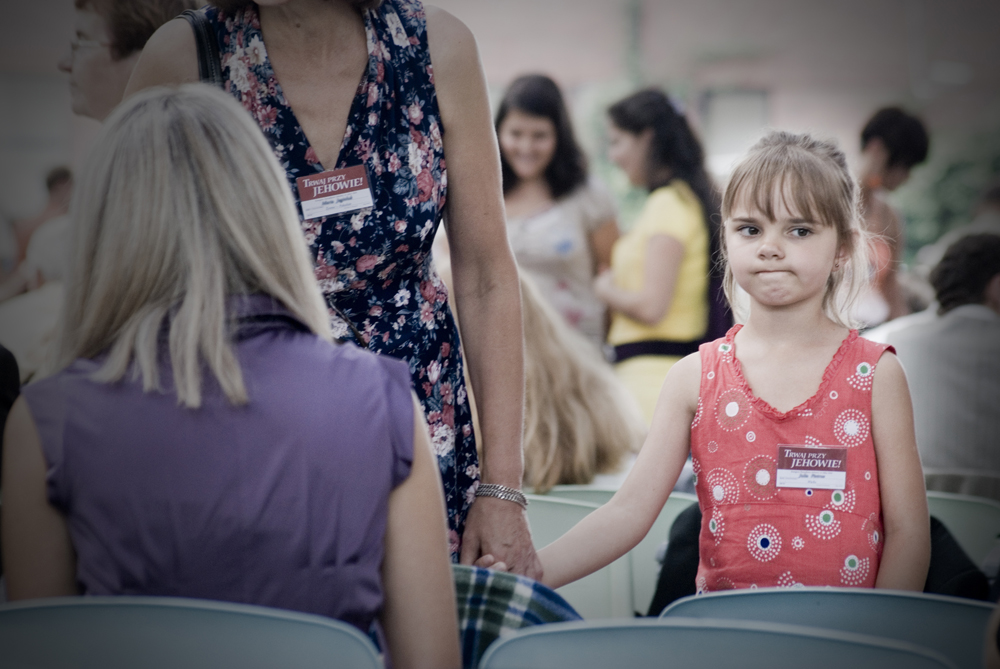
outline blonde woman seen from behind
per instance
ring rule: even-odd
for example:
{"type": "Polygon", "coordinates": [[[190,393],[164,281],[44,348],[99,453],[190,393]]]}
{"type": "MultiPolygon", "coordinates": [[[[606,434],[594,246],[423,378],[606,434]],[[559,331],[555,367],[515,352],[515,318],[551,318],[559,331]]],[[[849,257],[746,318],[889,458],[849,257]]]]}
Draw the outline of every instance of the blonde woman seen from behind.
{"type": "Polygon", "coordinates": [[[442,491],[421,410],[412,395],[406,364],[331,342],[330,329],[283,172],[250,117],[234,99],[198,84],[141,92],[115,111],[105,124],[75,197],[76,243],[61,334],[59,364],[51,376],[25,388],[7,423],[3,456],[3,555],[10,599],[80,594],[178,596],[250,603],[327,615],[380,635],[395,667],[457,667],[460,663],[442,491]]]}
{"type": "Polygon", "coordinates": [[[569,326],[544,299],[531,279],[522,272],[521,287],[525,336],[525,422],[524,437],[525,483],[537,492],[545,492],[558,484],[584,484],[592,482],[595,475],[617,472],[629,455],[637,451],[645,432],[644,420],[636,403],[595,346],[581,334],[569,326]]]}

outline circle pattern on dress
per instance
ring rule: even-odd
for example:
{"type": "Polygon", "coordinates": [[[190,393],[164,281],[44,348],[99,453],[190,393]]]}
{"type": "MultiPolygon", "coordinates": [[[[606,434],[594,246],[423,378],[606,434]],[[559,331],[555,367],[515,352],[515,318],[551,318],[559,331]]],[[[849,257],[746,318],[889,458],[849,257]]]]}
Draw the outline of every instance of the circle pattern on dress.
{"type": "Polygon", "coordinates": [[[850,586],[855,586],[859,585],[865,581],[868,575],[870,564],[869,558],[860,558],[852,554],[845,558],[844,565],[840,571],[841,582],[845,585],[850,586]]]}
{"type": "Polygon", "coordinates": [[[824,509],[815,515],[811,514],[806,514],[805,519],[805,524],[810,533],[820,539],[828,540],[837,536],[841,530],[841,522],[835,518],[834,512],[828,509],[824,509]]]}
{"type": "Polygon", "coordinates": [[[867,439],[869,432],[868,420],[860,410],[856,409],[847,409],[839,414],[834,423],[834,432],[835,436],[843,445],[851,447],[860,445],[867,439]]]}
{"type": "Polygon", "coordinates": [[[706,475],[705,479],[711,501],[713,506],[721,504],[733,504],[737,502],[739,498],[739,484],[736,476],[726,469],[721,468],[717,468],[712,470],[706,475]]]}
{"type": "Polygon", "coordinates": [[[731,590],[735,590],[735,585],[731,579],[725,577],[721,577],[715,581],[715,587],[716,591],[731,590]]]}
{"type": "Polygon", "coordinates": [[[713,440],[708,442],[707,446],[707,450],[711,453],[715,453],[718,449],[719,445],[716,441],[713,440]]]}
{"type": "Polygon", "coordinates": [[[835,400],[839,397],[837,391],[831,391],[829,394],[830,399],[835,400]]]}
{"type": "Polygon", "coordinates": [[[822,446],[822,442],[817,438],[807,434],[804,440],[805,445],[814,446],[822,446]]]}
{"type": "Polygon", "coordinates": [[[690,427],[693,428],[697,427],[700,423],[702,417],[703,411],[703,403],[701,397],[699,397],[696,412],[690,427]]]}
{"type": "Polygon", "coordinates": [[[714,507],[708,526],[714,540],[715,545],[719,545],[723,537],[725,530],[725,525],[724,518],[718,507],[714,507]]]}
{"type": "Polygon", "coordinates": [[[755,441],[756,439],[756,435],[754,431],[748,431],[746,435],[746,440],[751,443],[755,441]]]}
{"type": "Polygon", "coordinates": [[[716,409],[717,420],[722,429],[728,431],[734,431],[740,428],[749,418],[751,411],[749,400],[740,389],[730,389],[720,394],[716,409]]]}
{"type": "Polygon", "coordinates": [[[793,549],[797,551],[803,549],[805,545],[804,539],[800,536],[794,536],[791,543],[793,549]]]}
{"type": "Polygon", "coordinates": [[[861,391],[871,391],[873,380],[873,374],[875,366],[867,362],[862,362],[857,365],[854,374],[847,378],[847,382],[855,389],[861,391]]]}
{"type": "Polygon", "coordinates": [[[796,581],[791,571],[785,571],[777,578],[777,587],[789,588],[796,587],[804,587],[802,583],[796,581]]]}
{"type": "Polygon", "coordinates": [[[748,549],[751,555],[760,562],[767,562],[777,557],[780,552],[782,540],[779,532],[774,526],[766,523],[763,523],[756,526],[748,536],[748,549]]]}
{"type": "Polygon", "coordinates": [[[849,512],[853,511],[856,503],[856,494],[853,488],[843,490],[833,490],[831,493],[831,499],[828,508],[832,507],[841,512],[849,512]]]}
{"type": "Polygon", "coordinates": [[[743,475],[745,487],[750,495],[761,500],[769,499],[777,493],[776,482],[776,475],[777,463],[772,457],[761,455],[751,459],[745,466],[743,475]]]}

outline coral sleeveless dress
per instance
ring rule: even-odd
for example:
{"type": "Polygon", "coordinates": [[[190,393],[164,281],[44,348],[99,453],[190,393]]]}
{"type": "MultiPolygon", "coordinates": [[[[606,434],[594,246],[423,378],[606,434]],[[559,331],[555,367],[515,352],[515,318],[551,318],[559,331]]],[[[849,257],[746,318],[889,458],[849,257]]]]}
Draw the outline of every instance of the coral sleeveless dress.
{"type": "Polygon", "coordinates": [[[369,63],[356,91],[337,164],[321,165],[282,91],[269,59],[255,3],[230,14],[211,6],[202,10],[218,36],[225,90],[239,100],[257,122],[285,171],[300,217],[303,213],[296,178],[359,165],[367,171],[374,207],[303,219],[302,226],[314,260],[316,280],[328,304],[335,337],[357,340],[337,310],[361,332],[360,347],[407,361],[414,390],[423,407],[444,486],[452,549],[454,554],[480,476],[470,409],[463,374],[463,361],[457,327],[449,307],[447,289],[435,271],[430,249],[445,206],[447,182],[442,125],[427,42],[425,13],[419,0],[387,0],[377,8],[363,11],[369,63]]]}
{"type": "Polygon", "coordinates": [[[883,535],[877,466],[871,431],[871,390],[875,369],[881,355],[892,347],[863,339],[851,330],[827,367],[816,395],[784,414],[752,394],[735,356],[734,336],[742,326],[737,325],[724,338],[700,346],[702,373],[698,406],[691,430],[691,449],[698,497],[703,516],[700,538],[700,562],[696,580],[698,593],[738,588],[810,586],[874,587],[883,545],[883,535]]]}

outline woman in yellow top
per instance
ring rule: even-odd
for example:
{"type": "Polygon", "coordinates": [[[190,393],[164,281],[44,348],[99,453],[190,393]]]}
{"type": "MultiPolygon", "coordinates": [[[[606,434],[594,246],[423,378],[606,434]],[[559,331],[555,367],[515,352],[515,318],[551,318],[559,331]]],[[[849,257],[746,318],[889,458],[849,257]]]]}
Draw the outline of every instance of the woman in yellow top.
{"type": "Polygon", "coordinates": [[[718,210],[717,193],[703,166],[703,150],[686,121],[662,91],[651,89],[632,94],[609,108],[609,155],[635,185],[651,191],[635,226],[614,244],[611,267],[595,280],[595,294],[608,305],[613,317],[607,341],[615,348],[616,367],[620,377],[635,395],[649,422],[665,376],[672,365],[683,356],[695,352],[709,329],[711,260],[714,248],[711,220],[718,210]]]}

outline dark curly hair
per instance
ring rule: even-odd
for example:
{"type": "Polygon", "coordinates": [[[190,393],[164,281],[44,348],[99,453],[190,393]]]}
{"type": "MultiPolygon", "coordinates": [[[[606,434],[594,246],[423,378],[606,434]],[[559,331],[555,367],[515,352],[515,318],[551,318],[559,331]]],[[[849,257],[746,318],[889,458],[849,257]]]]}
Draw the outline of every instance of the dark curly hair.
{"type": "Polygon", "coordinates": [[[923,122],[918,118],[897,107],[889,107],[878,110],[863,128],[861,136],[861,148],[863,149],[874,139],[878,138],[884,143],[889,153],[887,167],[901,166],[910,168],[926,160],[929,149],[929,137],[923,122]]]}
{"type": "MultiPolygon", "coordinates": [[[[571,192],[587,181],[586,160],[574,136],[572,125],[563,97],[556,83],[546,75],[533,74],[519,77],[508,88],[499,106],[495,120],[495,125],[498,135],[503,121],[510,112],[516,110],[529,115],[546,118],[554,124],[556,137],[556,149],[544,175],[553,197],[558,198],[571,192]]],[[[501,151],[503,189],[505,193],[518,184],[518,178],[501,151]]]]}
{"type": "Polygon", "coordinates": [[[980,304],[984,302],[986,288],[991,279],[1000,273],[1000,235],[992,234],[978,234],[964,237],[949,246],[941,260],[930,273],[930,281],[935,290],[941,315],[957,307],[967,304],[980,304]]]}

